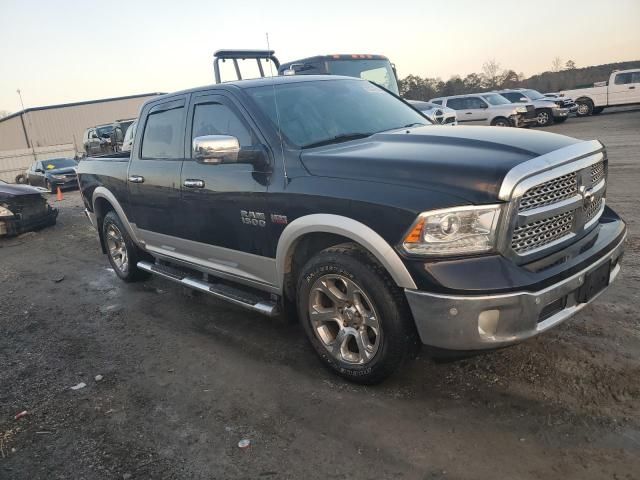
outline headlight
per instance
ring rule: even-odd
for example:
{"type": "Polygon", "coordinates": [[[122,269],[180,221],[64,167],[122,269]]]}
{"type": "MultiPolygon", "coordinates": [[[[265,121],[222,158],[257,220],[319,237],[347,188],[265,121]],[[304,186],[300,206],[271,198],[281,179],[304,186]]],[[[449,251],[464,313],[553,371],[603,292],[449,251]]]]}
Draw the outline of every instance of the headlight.
{"type": "Polygon", "coordinates": [[[0,207],[0,217],[10,217],[14,215],[8,208],[1,206],[0,207]]]}
{"type": "Polygon", "coordinates": [[[52,178],[56,180],[64,180],[67,178],[63,175],[51,175],[51,179],[52,178]]]}
{"type": "Polygon", "coordinates": [[[458,255],[485,252],[492,250],[495,246],[496,230],[501,209],[501,205],[488,205],[484,206],[475,206],[459,207],[425,212],[420,215],[405,237],[402,246],[407,253],[417,255],[458,255]]]}
{"type": "Polygon", "coordinates": [[[527,108],[525,107],[517,107],[516,110],[517,113],[525,113],[527,112],[527,108]]]}

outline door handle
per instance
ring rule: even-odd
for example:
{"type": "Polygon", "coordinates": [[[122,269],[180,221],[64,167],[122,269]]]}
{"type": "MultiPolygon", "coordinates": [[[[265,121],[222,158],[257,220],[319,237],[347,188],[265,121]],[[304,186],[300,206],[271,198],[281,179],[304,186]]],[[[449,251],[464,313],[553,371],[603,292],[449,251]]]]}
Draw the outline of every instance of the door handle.
{"type": "Polygon", "coordinates": [[[204,188],[205,184],[206,183],[202,180],[198,179],[186,179],[183,183],[184,186],[188,188],[204,188]]]}
{"type": "Polygon", "coordinates": [[[630,86],[629,89],[635,89],[635,86],[630,86]]]}
{"type": "Polygon", "coordinates": [[[128,181],[132,183],[144,183],[144,178],[143,176],[135,175],[131,175],[128,177],[128,181]]]}
{"type": "Polygon", "coordinates": [[[472,112],[465,112],[466,115],[471,115],[474,113],[472,112]]]}

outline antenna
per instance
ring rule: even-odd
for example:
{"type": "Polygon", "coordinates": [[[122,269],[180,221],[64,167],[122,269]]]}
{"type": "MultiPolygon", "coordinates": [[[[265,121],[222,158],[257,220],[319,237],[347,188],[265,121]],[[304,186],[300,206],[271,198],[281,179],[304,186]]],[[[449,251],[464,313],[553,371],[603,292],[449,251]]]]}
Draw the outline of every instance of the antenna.
{"type": "MultiPolygon", "coordinates": [[[[289,181],[286,168],[286,160],[284,152],[284,148],[282,134],[280,124],[280,120],[279,109],[277,99],[277,93],[275,85],[275,81],[273,73],[273,61],[269,61],[269,66],[272,82],[274,100],[276,115],[278,134],[281,150],[283,169],[284,174],[285,184],[289,181]]],[[[270,52],[269,36],[268,31],[264,34],[266,35],[267,48],[270,52]]]]}

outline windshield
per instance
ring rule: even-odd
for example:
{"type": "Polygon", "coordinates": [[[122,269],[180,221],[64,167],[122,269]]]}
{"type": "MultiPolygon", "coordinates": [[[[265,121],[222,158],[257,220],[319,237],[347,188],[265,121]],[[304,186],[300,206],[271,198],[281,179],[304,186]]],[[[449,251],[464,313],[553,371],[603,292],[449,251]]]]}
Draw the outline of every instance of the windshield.
{"type": "Polygon", "coordinates": [[[529,99],[534,100],[545,99],[545,98],[542,94],[535,90],[528,89],[523,92],[529,99]]]}
{"type": "Polygon", "coordinates": [[[77,167],[77,162],[72,159],[50,159],[48,160],[43,160],[42,163],[45,170],[49,170],[61,168],[72,167],[77,167]]]}
{"type": "Polygon", "coordinates": [[[371,81],[393,92],[397,95],[399,94],[396,77],[389,61],[380,59],[376,60],[355,59],[353,60],[328,60],[327,63],[329,74],[349,76],[371,81]]]}
{"type": "Polygon", "coordinates": [[[492,105],[501,105],[510,104],[511,102],[501,95],[497,94],[492,94],[490,95],[483,95],[483,98],[492,105]]]}
{"type": "Polygon", "coordinates": [[[255,101],[260,109],[272,122],[275,128],[279,116],[281,132],[290,142],[299,148],[308,148],[317,144],[327,144],[367,136],[380,132],[410,126],[432,124],[425,117],[392,95],[371,83],[357,80],[326,80],[322,81],[307,81],[249,88],[245,90],[255,101]],[[274,100],[274,90],[277,96],[277,113],[274,100]]]}

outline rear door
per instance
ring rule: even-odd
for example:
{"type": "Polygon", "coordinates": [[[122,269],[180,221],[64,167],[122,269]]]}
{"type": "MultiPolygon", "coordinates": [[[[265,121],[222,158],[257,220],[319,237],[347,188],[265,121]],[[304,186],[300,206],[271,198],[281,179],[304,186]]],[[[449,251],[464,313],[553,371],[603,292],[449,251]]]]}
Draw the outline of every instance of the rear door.
{"type": "Polygon", "coordinates": [[[480,124],[488,122],[487,108],[482,108],[482,106],[487,104],[477,97],[463,97],[459,98],[448,99],[446,106],[457,111],[458,122],[465,124],[480,124]]]}
{"type": "Polygon", "coordinates": [[[609,85],[609,96],[608,103],[611,105],[619,105],[635,103],[640,103],[640,70],[635,72],[622,72],[615,75],[613,83],[609,85]]]}
{"type": "Polygon", "coordinates": [[[146,242],[150,250],[159,249],[166,253],[176,250],[176,241],[171,237],[178,237],[182,235],[179,209],[180,189],[180,173],[184,159],[185,141],[185,124],[187,96],[185,95],[154,104],[148,109],[148,114],[141,117],[144,123],[140,125],[140,135],[131,156],[127,179],[130,220],[137,227],[139,237],[146,242]]]}

